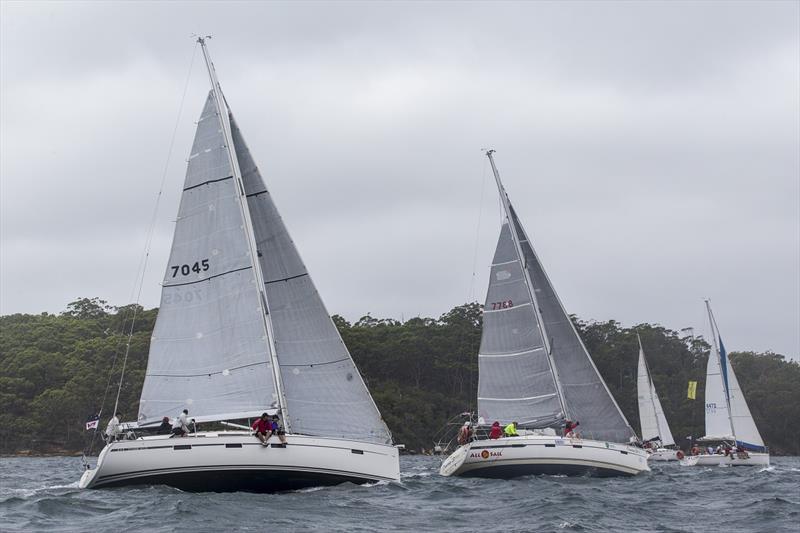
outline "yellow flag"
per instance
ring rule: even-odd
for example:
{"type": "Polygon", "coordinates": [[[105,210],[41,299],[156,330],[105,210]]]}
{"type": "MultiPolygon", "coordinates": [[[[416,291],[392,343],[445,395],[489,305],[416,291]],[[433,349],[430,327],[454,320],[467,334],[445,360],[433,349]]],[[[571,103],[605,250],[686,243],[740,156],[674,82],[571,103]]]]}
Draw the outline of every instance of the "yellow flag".
{"type": "Polygon", "coordinates": [[[688,384],[688,398],[694,400],[696,399],[696,397],[697,381],[689,381],[688,384]]]}

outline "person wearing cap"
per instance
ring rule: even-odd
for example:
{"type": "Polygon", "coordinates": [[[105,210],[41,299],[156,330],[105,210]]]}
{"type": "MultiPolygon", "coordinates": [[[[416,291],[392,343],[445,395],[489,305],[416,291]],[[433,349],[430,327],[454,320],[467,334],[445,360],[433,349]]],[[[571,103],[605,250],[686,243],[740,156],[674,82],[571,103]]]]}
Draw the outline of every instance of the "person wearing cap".
{"type": "Polygon", "coordinates": [[[264,412],[251,426],[252,429],[255,435],[261,442],[264,447],[268,446],[267,441],[272,434],[272,427],[271,422],[268,421],[268,413],[264,412]]]}
{"type": "Polygon", "coordinates": [[[276,434],[280,440],[280,441],[284,446],[288,443],[285,434],[285,430],[281,426],[279,420],[279,416],[276,414],[272,416],[271,429],[272,434],[276,434]]]}

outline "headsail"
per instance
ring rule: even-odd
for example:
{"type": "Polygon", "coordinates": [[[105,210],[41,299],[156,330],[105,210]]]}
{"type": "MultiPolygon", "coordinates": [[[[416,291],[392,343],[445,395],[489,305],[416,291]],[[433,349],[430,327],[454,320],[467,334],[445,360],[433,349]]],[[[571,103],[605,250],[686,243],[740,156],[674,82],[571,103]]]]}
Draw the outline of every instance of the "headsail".
{"type": "Polygon", "coordinates": [[[639,339],[639,356],[637,380],[637,392],[642,439],[646,441],[658,437],[663,446],[673,446],[675,442],[667,422],[646,361],[643,349],[639,339]]]}
{"type": "Polygon", "coordinates": [[[543,327],[549,338],[553,358],[564,395],[569,418],[579,421],[582,434],[593,439],[627,443],[634,433],[600,375],[553,287],[530,242],[512,206],[512,216],[525,256],[526,266],[529,271],[543,320],[543,327]]]}
{"type": "Polygon", "coordinates": [[[296,433],[334,437],[344,437],[379,443],[391,443],[391,436],[328,312],[282,220],[236,123],[231,115],[233,139],[253,222],[259,263],[263,275],[277,359],[279,364],[290,429],[296,433]]]}
{"type": "Polygon", "coordinates": [[[214,419],[252,417],[277,404],[263,316],[240,205],[238,189],[229,160],[213,90],[207,99],[199,121],[188,165],[168,266],[164,278],[160,306],[152,339],[138,417],[140,424],[157,423],[165,416],[174,416],[186,407],[195,418],[214,419]]]}

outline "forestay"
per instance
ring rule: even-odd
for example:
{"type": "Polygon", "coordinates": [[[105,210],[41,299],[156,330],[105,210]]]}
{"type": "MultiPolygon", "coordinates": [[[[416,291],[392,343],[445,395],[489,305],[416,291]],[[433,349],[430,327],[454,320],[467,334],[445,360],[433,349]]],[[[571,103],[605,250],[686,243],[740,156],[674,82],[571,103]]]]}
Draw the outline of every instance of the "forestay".
{"type": "Polygon", "coordinates": [[[204,420],[251,417],[276,406],[276,390],[269,361],[265,324],[244,225],[241,202],[222,131],[222,126],[212,91],[209,95],[199,121],[189,161],[168,265],[163,284],[160,306],[151,342],[138,419],[140,425],[159,422],[163,416],[174,416],[187,407],[191,416],[204,420]]]}
{"type": "Polygon", "coordinates": [[[560,382],[569,419],[580,422],[580,432],[585,437],[600,440],[627,443],[634,433],[606,386],[561,303],[530,242],[513,208],[509,205],[515,229],[523,251],[526,265],[543,322],[542,326],[548,337],[557,376],[560,382]]]}
{"type": "Polygon", "coordinates": [[[278,361],[289,428],[294,433],[347,438],[378,443],[391,443],[391,436],[330,316],[327,311],[281,218],[239,130],[231,114],[232,134],[253,225],[260,266],[264,282],[276,356],[278,361]]]}
{"type": "Polygon", "coordinates": [[[637,380],[637,392],[642,439],[646,441],[657,437],[663,446],[673,446],[675,442],[670,430],[645,359],[644,352],[640,344],[637,380]]]}
{"type": "Polygon", "coordinates": [[[508,223],[503,223],[490,273],[489,285],[483,316],[483,325],[479,359],[478,413],[488,425],[496,420],[504,424],[514,421],[525,427],[546,427],[563,417],[554,377],[551,370],[545,345],[523,269],[508,223]]]}

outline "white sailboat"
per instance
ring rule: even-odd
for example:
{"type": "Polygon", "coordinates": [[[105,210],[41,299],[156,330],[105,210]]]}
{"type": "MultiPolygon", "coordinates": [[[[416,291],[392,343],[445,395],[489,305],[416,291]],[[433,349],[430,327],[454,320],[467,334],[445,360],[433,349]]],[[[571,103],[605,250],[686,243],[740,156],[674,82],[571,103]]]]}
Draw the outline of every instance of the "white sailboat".
{"type": "Polygon", "coordinates": [[[675,448],[675,442],[666,419],[649,370],[640,338],[637,333],[637,338],[639,346],[639,354],[637,380],[637,393],[642,441],[650,445],[648,458],[652,461],[675,461],[683,458],[683,452],[675,448]]]}
{"type": "Polygon", "coordinates": [[[769,453],[756,426],[727,354],[708,300],[705,300],[713,342],[713,349],[709,356],[707,367],[705,395],[705,423],[706,435],[697,441],[706,444],[717,444],[718,453],[703,453],[686,457],[681,463],[688,466],[714,466],[719,465],[742,466],[769,466],[769,453]]]}
{"type": "Polygon", "coordinates": [[[212,86],[200,118],[188,164],[168,267],[164,278],[159,312],[153,334],[137,422],[130,437],[104,446],[93,469],[88,466],[79,483],[81,488],[97,488],[136,484],[166,484],[187,490],[274,492],[349,481],[357,483],[399,479],[398,451],[349,353],[324,306],[254,162],[221,91],[204,39],[200,43],[212,86]],[[287,442],[286,446],[276,439],[266,447],[243,425],[241,431],[197,431],[184,437],[142,436],[141,430],[157,425],[164,417],[176,416],[185,408],[197,423],[255,419],[263,412],[281,413],[287,442]]]}
{"type": "Polygon", "coordinates": [[[485,429],[495,421],[504,425],[517,421],[520,435],[494,439],[478,438],[460,446],[444,461],[440,469],[441,475],[507,478],[532,474],[596,475],[600,476],[633,475],[649,470],[645,450],[627,444],[635,435],[602,379],[545,272],[504,190],[490,149],[487,154],[493,170],[505,215],[490,273],[490,280],[484,312],[481,344],[479,354],[478,435],[484,437],[485,429]],[[567,420],[580,423],[577,431],[568,436],[556,435],[567,420]]]}

